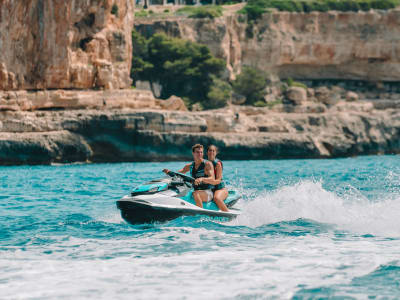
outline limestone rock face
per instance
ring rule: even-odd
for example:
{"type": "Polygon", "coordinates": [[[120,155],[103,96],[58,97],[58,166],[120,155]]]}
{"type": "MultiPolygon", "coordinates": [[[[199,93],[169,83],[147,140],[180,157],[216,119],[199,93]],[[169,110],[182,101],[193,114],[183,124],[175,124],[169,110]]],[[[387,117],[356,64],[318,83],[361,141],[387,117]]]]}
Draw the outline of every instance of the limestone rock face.
{"type": "Polygon", "coordinates": [[[150,108],[162,108],[158,103],[159,100],[155,99],[151,91],[131,89],[120,89],[118,90],[57,90],[35,91],[6,91],[0,92],[0,111],[15,111],[38,110],[51,110],[99,109],[114,109],[131,108],[135,109],[150,108]]]}
{"type": "Polygon", "coordinates": [[[248,25],[246,21],[240,21],[240,17],[233,15],[212,19],[174,19],[137,22],[136,29],[144,33],[161,32],[206,44],[215,56],[226,59],[227,67],[233,78],[240,70],[242,65],[256,66],[264,70],[284,78],[311,80],[327,79],[381,81],[400,81],[400,10],[380,11],[371,10],[367,12],[323,12],[301,13],[278,12],[266,13],[252,25],[248,25]]]}
{"type": "Polygon", "coordinates": [[[0,133],[0,161],[3,165],[26,164],[48,164],[52,162],[56,162],[87,161],[93,154],[91,148],[81,136],[68,131],[60,130],[62,131],[42,132],[6,133],[0,133]]]}
{"type": "Polygon", "coordinates": [[[80,89],[97,88],[114,89],[127,87],[131,84],[129,77],[131,61],[131,29],[133,25],[133,10],[134,1],[128,0],[104,0],[100,1],[90,0],[85,1],[77,0],[26,0],[22,1],[2,0],[0,6],[0,89],[4,90],[61,89],[80,89]]]}
{"type": "Polygon", "coordinates": [[[188,111],[187,106],[186,108],[185,104],[182,99],[176,96],[172,96],[166,100],[158,100],[158,103],[162,109],[178,111],[188,111]]]}
{"type": "Polygon", "coordinates": [[[286,95],[287,99],[291,102],[295,104],[302,104],[303,102],[307,101],[307,90],[301,87],[291,87],[287,90],[286,95]]]}
{"type": "MultiPolygon", "coordinates": [[[[400,153],[400,111],[396,109],[374,110],[372,103],[352,102],[343,101],[327,111],[315,113],[297,112],[290,113],[272,112],[265,108],[255,108],[248,110],[244,107],[233,107],[215,111],[201,112],[182,112],[151,110],[86,110],[15,112],[11,111],[0,112],[0,165],[21,164],[46,164],[55,162],[93,161],[97,162],[132,161],[191,160],[191,146],[197,142],[205,145],[214,144],[218,146],[221,159],[240,159],[307,158],[339,157],[366,154],[400,153]]],[[[305,109],[302,105],[293,107],[305,109]]]]}
{"type": "Polygon", "coordinates": [[[326,87],[320,87],[315,90],[315,96],[318,101],[326,105],[330,106],[334,105],[338,103],[340,99],[340,94],[338,94],[332,91],[326,87]]]}
{"type": "Polygon", "coordinates": [[[349,91],[349,92],[346,93],[346,100],[351,102],[352,101],[357,101],[359,98],[358,94],[354,92],[349,91]]]}

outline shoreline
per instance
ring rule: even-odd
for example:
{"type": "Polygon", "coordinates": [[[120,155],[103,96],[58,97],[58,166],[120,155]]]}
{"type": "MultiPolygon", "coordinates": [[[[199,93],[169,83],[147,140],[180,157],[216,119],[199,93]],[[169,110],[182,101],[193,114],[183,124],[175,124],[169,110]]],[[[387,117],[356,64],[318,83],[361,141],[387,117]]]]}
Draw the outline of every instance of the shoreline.
{"type": "Polygon", "coordinates": [[[220,149],[220,159],[225,160],[241,160],[335,158],[365,155],[394,154],[400,153],[400,111],[396,109],[377,110],[369,103],[350,103],[342,102],[322,112],[306,112],[314,110],[308,105],[299,105],[291,107],[301,112],[282,112],[277,108],[273,109],[236,106],[231,106],[220,110],[193,112],[141,109],[81,110],[0,112],[0,165],[48,165],[52,163],[67,163],[86,162],[95,163],[124,162],[185,161],[191,159],[190,147],[195,143],[208,144],[216,144],[220,149]]]}
{"type": "MultiPolygon", "coordinates": [[[[35,167],[40,166],[47,167],[45,166],[58,167],[70,166],[81,165],[92,165],[117,164],[143,163],[174,163],[189,162],[192,160],[188,159],[186,160],[171,160],[159,161],[155,160],[151,161],[125,161],[117,162],[119,161],[101,162],[94,162],[90,161],[82,162],[59,163],[39,164],[17,164],[9,165],[5,164],[0,164],[0,168],[26,167],[35,167]]],[[[223,159],[224,162],[236,162],[247,161],[251,162],[256,161],[264,161],[268,160],[279,161],[304,160],[326,160],[349,159],[355,159],[363,157],[389,156],[396,156],[400,155],[400,151],[399,153],[370,154],[357,155],[351,156],[338,157],[316,158],[289,158],[259,159],[237,159],[239,160],[231,159],[223,159]]]]}

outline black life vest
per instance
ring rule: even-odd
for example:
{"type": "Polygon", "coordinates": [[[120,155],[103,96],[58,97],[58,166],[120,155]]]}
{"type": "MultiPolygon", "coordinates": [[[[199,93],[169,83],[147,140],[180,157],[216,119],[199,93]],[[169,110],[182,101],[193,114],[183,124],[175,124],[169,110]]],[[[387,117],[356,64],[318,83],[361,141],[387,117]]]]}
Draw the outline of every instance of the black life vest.
{"type": "MultiPolygon", "coordinates": [[[[192,177],[196,179],[199,178],[203,177],[207,177],[205,173],[205,165],[207,161],[205,160],[204,159],[196,170],[195,167],[195,162],[192,162],[190,169],[190,173],[192,177]]],[[[204,190],[213,188],[213,185],[208,184],[204,183],[202,183],[198,185],[194,185],[194,189],[197,190],[204,190]]]]}

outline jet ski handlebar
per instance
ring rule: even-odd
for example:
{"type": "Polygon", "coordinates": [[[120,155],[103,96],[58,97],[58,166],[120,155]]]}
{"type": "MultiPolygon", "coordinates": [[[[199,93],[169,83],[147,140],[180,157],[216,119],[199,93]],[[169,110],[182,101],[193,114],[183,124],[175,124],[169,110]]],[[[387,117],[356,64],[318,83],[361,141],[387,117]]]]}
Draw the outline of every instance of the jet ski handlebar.
{"type": "Polygon", "coordinates": [[[186,175],[185,174],[171,171],[170,171],[166,174],[169,175],[171,177],[179,177],[183,179],[184,181],[189,182],[193,184],[195,180],[193,177],[186,175]]]}

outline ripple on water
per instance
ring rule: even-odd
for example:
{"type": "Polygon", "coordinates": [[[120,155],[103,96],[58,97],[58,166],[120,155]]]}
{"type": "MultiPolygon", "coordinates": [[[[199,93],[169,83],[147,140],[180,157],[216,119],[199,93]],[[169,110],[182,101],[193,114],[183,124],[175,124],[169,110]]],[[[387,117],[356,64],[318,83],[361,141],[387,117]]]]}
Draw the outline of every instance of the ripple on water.
{"type": "Polygon", "coordinates": [[[127,299],[134,295],[139,299],[164,298],[207,298],[230,299],[277,298],[281,299],[399,297],[399,276],[398,250],[400,246],[400,220],[397,215],[400,208],[400,161],[398,156],[382,156],[332,160],[294,160],[238,162],[228,161],[224,163],[224,175],[231,185],[242,193],[243,199],[238,205],[244,213],[237,219],[229,222],[201,217],[185,217],[161,224],[130,225],[123,221],[114,203],[137,184],[160,176],[162,168],[177,169],[183,166],[180,162],[0,167],[2,192],[0,198],[0,298],[54,299],[71,298],[127,299]]]}

